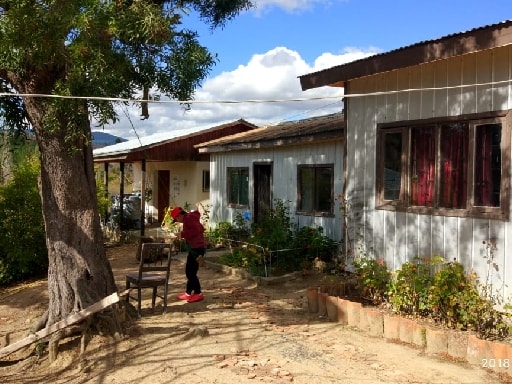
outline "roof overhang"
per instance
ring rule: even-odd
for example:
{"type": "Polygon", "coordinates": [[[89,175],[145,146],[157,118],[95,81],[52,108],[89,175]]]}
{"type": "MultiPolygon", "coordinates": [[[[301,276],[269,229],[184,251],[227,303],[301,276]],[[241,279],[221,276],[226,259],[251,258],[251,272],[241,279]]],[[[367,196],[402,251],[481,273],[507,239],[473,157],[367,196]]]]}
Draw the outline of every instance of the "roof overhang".
{"type": "Polygon", "coordinates": [[[462,55],[468,54],[512,44],[512,19],[500,23],[473,29],[469,31],[450,35],[439,39],[422,42],[406,47],[334,67],[324,70],[304,75],[299,77],[301,85],[303,91],[324,86],[343,87],[347,81],[354,79],[403,68],[427,63],[462,55]]]}

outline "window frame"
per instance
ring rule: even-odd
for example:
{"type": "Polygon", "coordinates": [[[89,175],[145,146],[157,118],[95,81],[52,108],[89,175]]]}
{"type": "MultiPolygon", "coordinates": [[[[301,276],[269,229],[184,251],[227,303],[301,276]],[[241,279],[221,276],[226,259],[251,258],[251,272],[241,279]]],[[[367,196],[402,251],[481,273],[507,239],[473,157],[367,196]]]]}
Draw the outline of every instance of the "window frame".
{"type": "MultiPolygon", "coordinates": [[[[315,216],[330,217],[334,216],[334,169],[335,171],[334,163],[327,163],[323,164],[297,164],[297,205],[296,214],[305,215],[315,216]],[[313,169],[315,173],[315,183],[316,181],[316,171],[322,168],[329,168],[331,171],[331,178],[330,203],[330,207],[329,211],[315,209],[315,207],[311,210],[300,209],[302,204],[301,183],[301,169],[307,169],[313,169]]],[[[314,202],[317,199],[313,198],[314,202]]],[[[316,191],[316,188],[313,189],[316,191]]]]}
{"type": "Polygon", "coordinates": [[[250,171],[249,167],[227,167],[226,188],[227,206],[230,208],[247,208],[249,205],[249,191],[250,175],[250,171]],[[232,201],[231,190],[231,183],[232,185],[231,175],[233,171],[247,171],[247,204],[240,204],[240,196],[238,196],[237,201],[232,201]]]}
{"type": "Polygon", "coordinates": [[[202,192],[206,192],[204,193],[210,192],[210,170],[203,170],[202,177],[202,192]]]}
{"type": "Polygon", "coordinates": [[[376,184],[375,205],[377,210],[389,210],[431,215],[493,219],[505,221],[509,219],[510,202],[509,198],[511,157],[510,152],[510,136],[512,112],[508,110],[450,117],[377,124],[376,153],[376,184]],[[454,122],[466,122],[469,126],[469,141],[467,169],[467,196],[465,208],[460,209],[439,207],[440,179],[441,175],[440,168],[440,126],[454,122]],[[478,206],[474,204],[475,143],[476,139],[476,126],[484,124],[497,124],[501,124],[501,162],[500,203],[498,207],[484,206],[478,206]],[[411,154],[411,130],[428,126],[436,126],[434,197],[434,207],[411,206],[411,168],[409,159],[411,154]],[[396,200],[384,200],[384,169],[385,159],[384,136],[389,133],[402,133],[402,142],[400,191],[396,200]]]}

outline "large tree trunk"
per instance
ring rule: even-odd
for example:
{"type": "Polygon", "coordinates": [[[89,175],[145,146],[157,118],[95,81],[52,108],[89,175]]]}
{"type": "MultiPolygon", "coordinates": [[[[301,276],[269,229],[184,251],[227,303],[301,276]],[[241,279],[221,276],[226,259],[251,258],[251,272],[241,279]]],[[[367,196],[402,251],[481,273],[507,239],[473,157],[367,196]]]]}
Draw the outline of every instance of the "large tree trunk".
{"type": "Polygon", "coordinates": [[[117,290],[110,265],[106,257],[97,206],[96,191],[91,143],[90,139],[91,133],[85,105],[76,112],[83,117],[58,116],[60,129],[49,129],[43,125],[46,105],[41,99],[27,98],[25,102],[37,139],[41,155],[41,164],[40,189],[47,240],[49,263],[48,280],[49,300],[48,325],[63,319],[71,313],[79,311],[117,290]],[[74,139],[70,139],[69,124],[70,120],[82,123],[75,127],[73,135],[74,139]]]}

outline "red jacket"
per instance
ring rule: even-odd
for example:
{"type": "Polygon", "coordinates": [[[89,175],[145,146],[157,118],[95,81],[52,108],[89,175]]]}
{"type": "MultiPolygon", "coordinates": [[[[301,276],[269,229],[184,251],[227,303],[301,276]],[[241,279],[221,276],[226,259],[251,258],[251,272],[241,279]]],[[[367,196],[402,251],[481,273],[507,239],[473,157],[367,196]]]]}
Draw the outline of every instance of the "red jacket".
{"type": "Polygon", "coordinates": [[[192,211],[185,214],[183,218],[183,229],[181,233],[181,237],[186,240],[187,243],[190,248],[204,248],[206,245],[206,241],[203,233],[205,230],[203,226],[200,222],[200,211],[192,211]]]}

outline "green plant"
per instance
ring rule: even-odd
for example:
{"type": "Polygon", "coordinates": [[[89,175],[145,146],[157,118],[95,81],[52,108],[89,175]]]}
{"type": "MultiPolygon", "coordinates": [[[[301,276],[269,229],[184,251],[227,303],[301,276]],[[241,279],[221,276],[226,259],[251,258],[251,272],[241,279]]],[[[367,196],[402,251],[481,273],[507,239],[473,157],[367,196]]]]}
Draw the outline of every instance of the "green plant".
{"type": "Polygon", "coordinates": [[[0,219],[0,284],[6,284],[15,281],[20,281],[29,277],[40,276],[47,271],[48,260],[45,237],[45,230],[42,213],[41,202],[37,184],[40,167],[37,153],[33,153],[17,164],[13,172],[13,178],[8,182],[0,187],[0,211],[2,215],[0,219]]]}
{"type": "Polygon", "coordinates": [[[253,224],[251,228],[251,235],[250,242],[269,250],[278,250],[288,248],[292,241],[292,225],[290,215],[290,211],[289,202],[278,199],[274,200],[274,208],[269,210],[265,218],[261,221],[253,224]]]}
{"type": "MultiPolygon", "coordinates": [[[[431,266],[433,261],[429,258],[422,258],[416,257],[413,261],[404,263],[400,269],[396,271],[390,283],[388,294],[389,300],[394,311],[401,314],[414,315],[421,315],[425,316],[429,314],[428,298],[428,294],[432,279],[431,266]]],[[[438,262],[437,258],[434,263],[438,262]]]]}
{"type": "Polygon", "coordinates": [[[234,215],[233,224],[230,233],[230,237],[238,241],[246,241],[250,235],[250,228],[248,224],[248,219],[245,213],[238,211],[234,215]]]}
{"type": "Polygon", "coordinates": [[[329,261],[332,259],[333,253],[337,246],[333,240],[323,234],[323,227],[320,226],[315,228],[305,226],[296,230],[292,246],[293,248],[300,249],[304,258],[308,260],[312,260],[317,257],[323,261],[329,261]]]}
{"type": "Polygon", "coordinates": [[[362,290],[361,294],[363,298],[367,299],[376,305],[386,301],[388,285],[390,281],[391,275],[383,259],[377,259],[366,257],[362,257],[354,260],[354,265],[356,273],[362,285],[362,290]]]}
{"type": "Polygon", "coordinates": [[[491,271],[499,271],[499,266],[495,261],[495,253],[497,249],[496,243],[493,239],[482,242],[481,254],[487,265],[487,271],[484,282],[480,282],[476,275],[472,273],[474,284],[479,291],[481,300],[473,305],[473,309],[475,320],[473,326],[479,336],[484,339],[503,339],[509,336],[511,332],[510,319],[510,312],[508,312],[510,304],[505,304],[503,310],[497,310],[504,302],[503,298],[492,282],[491,271]]]}
{"type": "Polygon", "coordinates": [[[450,262],[443,265],[433,276],[428,296],[428,305],[430,309],[431,315],[436,321],[441,322],[447,326],[462,329],[467,329],[474,321],[473,308],[480,303],[480,296],[477,289],[467,277],[462,265],[457,262],[450,262]]]}
{"type": "Polygon", "coordinates": [[[205,232],[205,236],[209,247],[214,247],[223,246],[227,245],[231,230],[232,230],[232,224],[229,222],[218,222],[216,227],[205,232]]]}

